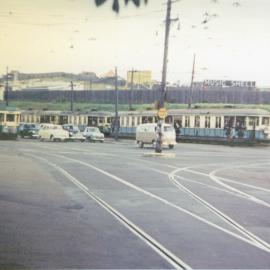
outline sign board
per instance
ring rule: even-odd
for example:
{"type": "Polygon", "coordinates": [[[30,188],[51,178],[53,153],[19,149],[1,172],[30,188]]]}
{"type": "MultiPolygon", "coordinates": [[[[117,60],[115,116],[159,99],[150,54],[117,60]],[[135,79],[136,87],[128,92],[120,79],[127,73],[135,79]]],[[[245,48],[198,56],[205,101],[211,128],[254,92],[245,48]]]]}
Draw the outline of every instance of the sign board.
{"type": "Polygon", "coordinates": [[[159,118],[164,119],[165,119],[168,114],[167,110],[165,108],[161,108],[158,110],[158,114],[159,118]]]}
{"type": "Polygon", "coordinates": [[[256,87],[256,82],[254,81],[241,81],[223,80],[205,80],[203,83],[204,86],[210,86],[216,87],[214,86],[221,87],[256,87]]]}

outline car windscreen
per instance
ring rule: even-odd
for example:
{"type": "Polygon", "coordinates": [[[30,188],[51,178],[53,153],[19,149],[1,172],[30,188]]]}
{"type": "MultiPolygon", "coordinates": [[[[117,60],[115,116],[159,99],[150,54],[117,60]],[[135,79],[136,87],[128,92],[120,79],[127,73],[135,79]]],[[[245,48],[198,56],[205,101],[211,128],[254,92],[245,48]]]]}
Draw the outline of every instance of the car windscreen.
{"type": "Polygon", "coordinates": [[[174,130],[175,129],[171,126],[164,126],[164,131],[167,132],[173,132],[174,130]]]}

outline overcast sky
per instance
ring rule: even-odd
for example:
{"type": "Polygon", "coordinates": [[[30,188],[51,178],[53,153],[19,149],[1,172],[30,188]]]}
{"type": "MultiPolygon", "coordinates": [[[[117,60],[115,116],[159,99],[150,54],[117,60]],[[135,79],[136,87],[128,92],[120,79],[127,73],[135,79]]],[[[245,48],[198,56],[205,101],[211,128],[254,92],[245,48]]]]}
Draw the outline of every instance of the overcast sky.
{"type": "MultiPolygon", "coordinates": [[[[119,74],[126,78],[126,72],[132,68],[143,70],[147,69],[152,70],[154,80],[161,80],[164,34],[165,29],[164,24],[166,9],[165,0],[148,0],[148,4],[137,8],[131,2],[126,8],[121,0],[121,9],[118,15],[111,11],[112,0],[108,0],[106,4],[98,8],[94,5],[94,0],[0,0],[0,74],[4,73],[7,65],[12,70],[18,70],[22,72],[48,72],[61,71],[78,73],[84,71],[92,71],[101,75],[118,66],[119,74]]],[[[258,86],[270,86],[270,15],[270,0],[182,0],[173,4],[172,11],[172,17],[181,19],[172,25],[170,39],[169,53],[168,80],[172,82],[189,83],[191,75],[193,53],[196,53],[196,61],[195,80],[214,79],[248,80],[257,81],[258,86]],[[208,23],[202,23],[206,18],[208,23]]]]}

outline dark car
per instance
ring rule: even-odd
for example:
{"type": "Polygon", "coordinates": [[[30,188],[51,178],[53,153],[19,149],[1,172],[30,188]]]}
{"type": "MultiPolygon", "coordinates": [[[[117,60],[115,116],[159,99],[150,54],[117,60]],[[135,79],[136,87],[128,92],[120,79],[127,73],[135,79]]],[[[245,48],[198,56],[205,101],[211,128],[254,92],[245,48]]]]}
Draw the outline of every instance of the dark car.
{"type": "Polygon", "coordinates": [[[18,134],[19,134],[21,138],[38,138],[38,133],[40,128],[38,124],[32,123],[23,123],[22,125],[21,123],[18,129],[18,134]]]}

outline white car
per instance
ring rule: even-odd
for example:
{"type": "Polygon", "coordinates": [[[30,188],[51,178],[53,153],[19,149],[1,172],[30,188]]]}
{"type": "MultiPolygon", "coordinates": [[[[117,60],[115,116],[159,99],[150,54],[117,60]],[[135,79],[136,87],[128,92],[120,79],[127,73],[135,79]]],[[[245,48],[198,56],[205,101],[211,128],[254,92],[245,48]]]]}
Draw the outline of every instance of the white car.
{"type": "Polygon", "coordinates": [[[83,133],[83,135],[87,140],[91,141],[95,141],[104,142],[104,134],[100,132],[99,128],[95,127],[86,127],[83,133]]]}
{"type": "Polygon", "coordinates": [[[60,125],[48,124],[42,124],[41,123],[39,132],[38,134],[41,141],[47,140],[54,141],[65,141],[69,139],[69,132],[63,129],[64,128],[60,125]]]}
{"type": "Polygon", "coordinates": [[[79,141],[84,142],[86,139],[83,135],[82,131],[81,133],[79,127],[75,125],[69,124],[71,125],[67,124],[64,124],[66,125],[62,125],[63,129],[68,131],[69,133],[69,140],[72,141],[79,141]]]}

